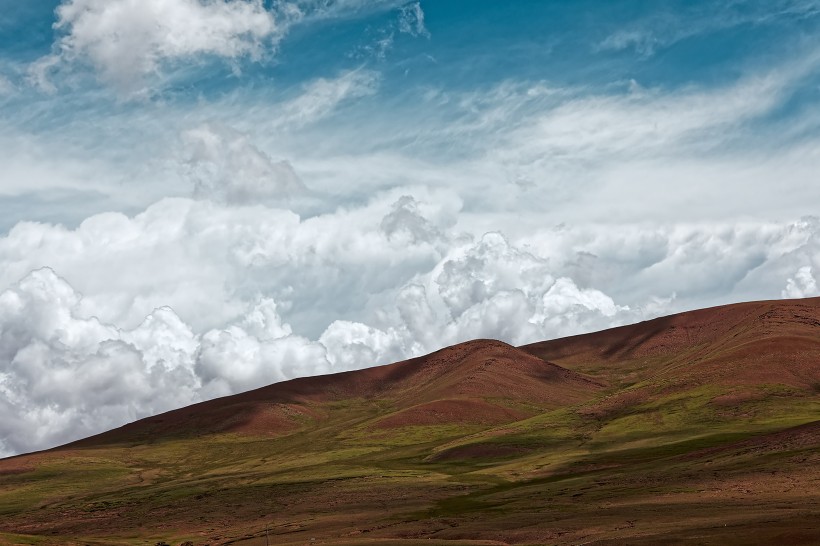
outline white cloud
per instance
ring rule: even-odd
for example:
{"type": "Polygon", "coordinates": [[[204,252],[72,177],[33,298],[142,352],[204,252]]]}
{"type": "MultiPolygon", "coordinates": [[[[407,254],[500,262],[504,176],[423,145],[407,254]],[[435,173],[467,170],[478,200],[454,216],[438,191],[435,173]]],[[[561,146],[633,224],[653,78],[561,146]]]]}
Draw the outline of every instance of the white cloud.
{"type": "Polygon", "coordinates": [[[196,379],[173,353],[186,349],[186,333],[190,340],[190,334],[177,320],[169,319],[167,310],[148,317],[143,325],[129,332],[124,332],[93,317],[84,316],[81,311],[82,297],[66,282],[49,269],[38,269],[0,294],[0,338],[4,342],[0,362],[0,389],[4,394],[4,418],[0,426],[0,445],[8,453],[41,448],[113,427],[138,417],[166,410],[195,401],[196,379]],[[170,347],[160,344],[170,340],[170,347]]]}
{"type": "Polygon", "coordinates": [[[6,418],[0,426],[6,454],[46,447],[171,408],[297,376],[340,371],[394,361],[475,337],[497,338],[517,344],[599,329],[687,308],[753,297],[776,297],[787,278],[786,297],[817,293],[813,270],[820,255],[820,222],[811,218],[792,223],[601,226],[541,228],[517,236],[463,231],[459,201],[452,193],[402,187],[379,196],[364,205],[304,219],[288,211],[262,206],[238,206],[186,199],[165,199],[133,217],[110,213],[92,216],[76,228],[22,222],[0,241],[0,286],[8,287],[0,294],[0,385],[6,418]]]}
{"type": "Polygon", "coordinates": [[[618,306],[608,296],[597,290],[580,288],[568,277],[555,278],[556,267],[547,258],[535,255],[512,244],[501,233],[488,233],[473,243],[454,247],[421,281],[404,287],[399,296],[399,315],[412,340],[428,349],[478,337],[500,338],[512,343],[521,344],[612,324],[634,317],[627,306],[618,306]]]}
{"type": "Polygon", "coordinates": [[[820,295],[815,277],[813,275],[811,266],[802,266],[794,275],[787,280],[786,287],[782,293],[782,298],[799,298],[812,297],[820,295]]]}
{"type": "Polygon", "coordinates": [[[245,318],[222,329],[195,335],[170,308],[156,309],[138,326],[128,331],[83,315],[83,297],[49,268],[36,270],[0,294],[0,339],[3,343],[0,358],[0,388],[4,418],[0,424],[0,456],[51,446],[101,431],[140,418],[216,396],[229,394],[306,373],[310,375],[331,370],[322,345],[291,334],[289,326],[282,322],[271,299],[263,299],[249,309],[245,318]]]}
{"type": "MultiPolygon", "coordinates": [[[[405,237],[383,231],[382,223],[395,209],[404,192],[399,191],[381,195],[365,206],[303,219],[288,210],[258,206],[226,206],[209,200],[165,199],[132,217],[117,213],[98,214],[87,219],[75,229],[36,223],[20,223],[0,240],[0,259],[6,265],[0,273],[0,286],[9,286],[33,269],[50,265],[85,294],[85,306],[102,320],[133,327],[155,308],[170,306],[199,330],[219,326],[236,316],[260,293],[273,295],[277,301],[292,301],[295,313],[311,324],[315,323],[307,317],[334,317],[312,330],[317,334],[337,316],[365,303],[353,294],[377,293],[399,284],[438,261],[445,238],[410,241],[405,237]]],[[[443,232],[453,225],[460,203],[451,192],[414,190],[415,208],[430,233],[443,232]]]]}
{"type": "Polygon", "coordinates": [[[618,51],[632,48],[639,54],[647,57],[652,55],[659,49],[699,35],[712,33],[740,26],[761,26],[789,20],[799,20],[812,17],[820,13],[820,4],[815,0],[769,0],[765,2],[728,2],[684,5],[684,9],[673,11],[665,9],[653,13],[648,17],[632,22],[610,34],[594,48],[598,50],[611,50],[618,51]]]}
{"type": "Polygon", "coordinates": [[[318,78],[306,84],[299,96],[277,106],[273,122],[276,126],[289,128],[300,127],[313,123],[326,117],[343,102],[353,99],[372,95],[376,92],[379,82],[379,74],[369,70],[360,69],[345,72],[334,78],[318,78]]]}
{"type": "Polygon", "coordinates": [[[17,88],[13,82],[7,77],[1,74],[0,75],[0,97],[10,95],[16,92],[17,88]]]}
{"type": "Polygon", "coordinates": [[[57,59],[70,62],[89,60],[103,80],[116,86],[123,92],[132,93],[142,90],[147,77],[160,71],[163,63],[190,59],[200,55],[212,55],[229,59],[244,57],[258,58],[267,47],[280,39],[284,29],[264,7],[261,0],[65,0],[57,9],[56,29],[65,33],[57,44],[56,56],[40,62],[34,73],[40,82],[46,82],[45,76],[57,59]]]}
{"type": "MultiPolygon", "coordinates": [[[[639,55],[648,56],[653,54],[655,50],[661,43],[661,38],[651,31],[645,30],[630,29],[628,30],[620,30],[608,36],[598,45],[598,49],[603,50],[612,50],[619,51],[633,47],[639,55]]],[[[675,41],[681,38],[676,37],[675,41]]]]}
{"type": "Polygon", "coordinates": [[[425,16],[422,8],[420,2],[415,2],[401,7],[399,21],[399,31],[408,34],[415,36],[424,36],[429,37],[429,33],[425,25],[425,16]]]}
{"type": "Polygon", "coordinates": [[[245,318],[222,329],[208,331],[202,337],[196,356],[195,370],[203,385],[203,393],[206,398],[227,395],[303,375],[315,375],[332,371],[324,346],[300,336],[293,335],[290,326],[283,323],[276,311],[275,301],[263,298],[249,312],[245,318]]]}
{"type": "MultiPolygon", "coordinates": [[[[805,201],[807,195],[820,196],[812,182],[820,163],[817,140],[788,125],[775,135],[766,129],[767,119],[818,66],[818,56],[808,55],[771,71],[748,76],[728,86],[614,90],[607,92],[508,82],[474,93],[429,92],[417,119],[407,118],[389,146],[409,146],[437,167],[441,182],[459,188],[471,205],[482,212],[512,210],[511,216],[525,216],[525,210],[565,221],[621,222],[678,220],[685,221],[745,217],[774,218],[793,217],[817,212],[805,201]],[[791,191],[771,191],[772,180],[791,191]],[[772,149],[773,137],[783,144],[772,149]]],[[[817,116],[807,115],[809,126],[815,127],[817,116]]],[[[383,134],[393,135],[388,127],[381,127],[383,134]]],[[[422,168],[418,176],[428,175],[422,168]]]]}
{"type": "Polygon", "coordinates": [[[330,324],[318,340],[327,350],[328,358],[336,369],[355,369],[373,366],[381,363],[397,361],[421,353],[421,347],[415,345],[394,328],[389,328],[385,331],[361,323],[338,320],[330,324]],[[407,340],[411,342],[410,346],[403,345],[407,340]]]}
{"type": "Polygon", "coordinates": [[[380,228],[388,238],[396,238],[405,239],[410,243],[417,243],[421,242],[432,243],[441,238],[441,233],[435,224],[423,216],[419,208],[419,204],[411,195],[402,195],[392,206],[392,210],[381,219],[380,228]]]}
{"type": "Polygon", "coordinates": [[[252,143],[248,136],[228,128],[205,125],[183,132],[182,139],[184,147],[183,162],[187,176],[193,183],[194,195],[216,199],[229,204],[244,204],[277,201],[285,201],[289,198],[304,194],[307,190],[289,162],[285,160],[275,161],[252,143]]]}
{"type": "MultiPolygon", "coordinates": [[[[452,188],[475,210],[494,213],[538,211],[557,221],[630,221],[638,217],[650,220],[714,220],[739,217],[784,218],[816,213],[810,205],[820,194],[820,187],[812,183],[820,162],[816,140],[802,136],[794,124],[760,129],[816,63],[818,59],[802,58],[725,86],[626,90],[619,86],[607,90],[552,86],[547,83],[508,82],[470,93],[412,89],[400,92],[388,106],[374,95],[380,88],[380,76],[366,70],[350,71],[308,81],[298,91],[232,94],[213,102],[173,109],[151,104],[151,111],[101,119],[92,132],[88,123],[43,133],[24,140],[8,137],[9,186],[21,188],[31,182],[105,187],[116,196],[142,207],[163,195],[185,195],[177,168],[167,168],[177,162],[179,134],[202,136],[203,128],[220,136],[212,142],[242,141],[242,152],[209,149],[202,162],[183,149],[182,164],[221,189],[241,182],[233,180],[231,169],[245,167],[240,158],[254,156],[269,176],[247,171],[250,179],[267,180],[287,178],[288,164],[306,186],[336,202],[362,198],[377,191],[410,184],[452,188]],[[106,157],[112,146],[128,147],[134,153],[118,157],[106,157]],[[773,178],[790,191],[765,191],[773,178]],[[85,134],[104,134],[101,143],[84,139],[85,134]],[[83,162],[83,173],[60,167],[83,162]],[[80,141],[66,152],[64,143],[80,141]],[[772,138],[784,143],[772,149],[772,138]]],[[[19,119],[18,132],[26,132],[31,113],[19,119]]],[[[277,184],[260,184],[271,191],[277,184]]],[[[252,183],[254,195],[261,185],[252,183]]],[[[501,224],[485,229],[509,228],[501,224]]]]}
{"type": "MultiPolygon", "coordinates": [[[[572,90],[537,86],[522,87],[508,84],[500,86],[487,95],[462,99],[462,111],[471,112],[463,121],[452,126],[452,131],[469,134],[495,132],[500,138],[486,143],[489,157],[519,178],[528,179],[538,186],[546,179],[560,180],[560,185],[573,189],[566,179],[580,175],[589,176],[598,169],[608,169],[611,165],[650,159],[660,161],[706,153],[725,146],[737,133],[738,128],[771,111],[780,101],[790,79],[779,72],[746,79],[726,88],[708,89],[686,89],[671,93],[660,90],[641,90],[628,93],[593,95],[578,94],[572,90]]],[[[796,68],[803,75],[807,67],[796,68]]]]}
{"type": "MultiPolygon", "coordinates": [[[[395,1],[327,1],[299,0],[276,2],[268,10],[262,0],[63,0],[55,12],[57,17],[54,27],[59,34],[51,53],[28,65],[28,80],[45,92],[57,92],[55,75],[83,65],[92,66],[101,81],[112,86],[124,97],[145,97],[162,84],[161,78],[167,70],[213,57],[228,61],[239,74],[241,60],[257,61],[274,54],[279,43],[295,23],[307,24],[320,20],[394,9],[399,9],[401,31],[417,36],[427,35],[421,5],[395,1]]],[[[310,108],[321,109],[325,104],[340,100],[336,95],[355,91],[338,87],[337,83],[320,80],[311,91],[317,99],[311,104],[294,104],[293,107],[306,107],[307,121],[321,114],[312,112],[310,108]]],[[[357,77],[354,70],[347,81],[352,86],[368,84],[363,79],[373,76],[362,71],[357,77]]]]}
{"type": "Polygon", "coordinates": [[[42,57],[33,62],[28,68],[27,73],[27,79],[28,83],[46,93],[52,94],[56,93],[57,89],[51,79],[51,72],[60,66],[61,59],[59,55],[51,54],[42,57]]]}

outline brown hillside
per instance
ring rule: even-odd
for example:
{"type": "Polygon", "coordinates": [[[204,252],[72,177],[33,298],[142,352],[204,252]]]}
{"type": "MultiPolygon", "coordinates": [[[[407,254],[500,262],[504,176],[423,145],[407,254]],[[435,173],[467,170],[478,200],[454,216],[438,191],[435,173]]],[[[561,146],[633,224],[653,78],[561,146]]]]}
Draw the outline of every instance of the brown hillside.
{"type": "MultiPolygon", "coordinates": [[[[117,442],[142,442],[164,437],[222,432],[279,435],[297,432],[308,422],[322,421],[327,415],[326,404],[347,400],[380,401],[383,414],[376,427],[439,423],[504,423],[525,416],[524,404],[545,409],[576,404],[589,400],[605,385],[637,386],[602,402],[608,409],[633,405],[658,394],[661,383],[665,391],[715,384],[742,388],[766,385],[781,385],[809,392],[820,390],[820,298],[798,300],[751,302],[687,312],[599,332],[532,344],[519,348],[494,340],[477,340],[442,349],[428,355],[393,364],[323,376],[294,379],[233,396],[213,400],[148,418],[74,444],[80,446],[117,442]],[[511,400],[518,409],[509,408],[511,400]],[[473,415],[481,407],[481,416],[473,415]]],[[[715,400],[716,405],[729,405],[759,396],[755,391],[741,390],[715,400]]]]}
{"type": "Polygon", "coordinates": [[[653,377],[699,383],[715,383],[737,385],[781,384],[807,390],[816,389],[820,384],[820,297],[800,300],[763,301],[730,305],[688,312],[594,333],[532,344],[520,348],[533,355],[579,371],[635,381],[647,380],[653,377]],[[624,375],[637,370],[639,374],[624,375]]]}
{"type": "Polygon", "coordinates": [[[376,428],[389,428],[414,425],[460,424],[492,425],[516,421],[528,417],[529,413],[493,404],[482,400],[468,399],[451,399],[424,403],[401,410],[377,421],[376,428]]]}
{"type": "Polygon", "coordinates": [[[517,348],[497,341],[477,340],[392,365],[284,382],[155,416],[62,448],[0,460],[0,545],[40,544],[44,546],[170,544],[262,546],[268,544],[396,545],[575,544],[820,544],[820,299],[739,304],[675,315],[630,326],[517,348]]]}
{"type": "Polygon", "coordinates": [[[347,400],[382,401],[396,413],[378,421],[377,427],[456,423],[496,424],[521,419],[529,414],[491,403],[492,398],[545,408],[577,403],[589,398],[602,387],[601,383],[543,360],[502,342],[490,340],[476,340],[440,350],[428,355],[393,364],[348,372],[290,380],[236,395],[212,400],[138,421],[70,445],[77,447],[120,442],[146,442],[164,437],[223,432],[279,435],[298,431],[304,423],[323,419],[327,414],[324,404],[347,400]]]}

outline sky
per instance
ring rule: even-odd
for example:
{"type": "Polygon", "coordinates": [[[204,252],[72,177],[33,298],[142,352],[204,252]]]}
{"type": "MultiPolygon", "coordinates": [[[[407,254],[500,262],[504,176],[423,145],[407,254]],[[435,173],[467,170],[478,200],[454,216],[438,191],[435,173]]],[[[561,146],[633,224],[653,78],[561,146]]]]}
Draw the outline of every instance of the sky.
{"type": "Polygon", "coordinates": [[[817,296],[820,253],[820,0],[639,1],[323,0],[0,0],[0,457],[47,448],[168,410],[299,376],[324,374],[388,363],[474,338],[493,338],[517,344],[587,332],[696,308],[741,301],[817,296]]]}

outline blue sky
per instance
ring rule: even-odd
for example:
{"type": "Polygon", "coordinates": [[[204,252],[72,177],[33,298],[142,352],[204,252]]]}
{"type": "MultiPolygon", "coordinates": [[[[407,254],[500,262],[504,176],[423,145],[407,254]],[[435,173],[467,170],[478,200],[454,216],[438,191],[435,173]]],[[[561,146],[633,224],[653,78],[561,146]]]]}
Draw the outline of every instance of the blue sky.
{"type": "MultiPolygon", "coordinates": [[[[705,150],[710,154],[755,153],[762,147],[793,145],[816,135],[815,108],[819,80],[814,65],[818,19],[815,1],[774,2],[520,2],[510,6],[492,2],[301,2],[299,17],[281,15],[286,4],[266,5],[279,28],[251,40],[240,34],[213,37],[214,42],[254,43],[245,51],[215,51],[206,43],[191,44],[190,51],[167,52],[160,37],[149,48],[154,66],[145,72],[116,56],[125,50],[105,46],[116,39],[117,29],[94,29],[97,20],[66,22],[55,29],[57,2],[7,3],[0,26],[2,60],[4,133],[13,141],[26,136],[28,149],[8,151],[53,156],[62,148],[69,157],[43,159],[64,172],[63,162],[100,162],[111,171],[99,176],[93,168],[94,184],[66,182],[60,190],[81,192],[82,207],[56,210],[46,192],[32,192],[24,178],[34,175],[24,167],[1,198],[12,210],[0,228],[8,229],[17,219],[54,220],[75,224],[90,212],[89,199],[97,201],[97,209],[135,211],[163,194],[182,195],[190,189],[176,180],[155,180],[165,175],[134,171],[148,160],[141,153],[156,159],[172,144],[185,119],[215,120],[257,134],[256,139],[275,138],[262,119],[246,119],[239,110],[269,107],[299,95],[319,78],[333,82],[349,71],[368,75],[368,91],[352,89],[352,100],[341,99],[323,118],[288,134],[294,146],[280,152],[296,162],[317,127],[332,135],[334,151],[363,154],[379,150],[442,163],[482,153],[494,137],[531,117],[583,98],[627,100],[639,89],[656,99],[696,93],[716,95],[702,100],[733,101],[732,89],[758,78],[780,79],[782,87],[763,109],[726,122],[736,124],[705,150]],[[474,119],[503,103],[508,117],[492,128],[475,126],[474,119]],[[473,124],[474,130],[457,138],[440,133],[438,124],[473,124]],[[524,88],[549,87],[554,94],[527,101],[524,88]],[[71,53],[66,44],[78,37],[86,45],[71,53]],[[38,63],[48,65],[41,82],[36,81],[38,63]],[[31,200],[28,218],[18,204],[31,200]],[[128,186],[128,196],[119,195],[122,184],[128,186]]],[[[338,197],[360,198],[371,190],[347,179],[338,197]]],[[[128,12],[116,24],[128,25],[128,12]]]]}
{"type": "Polygon", "coordinates": [[[293,377],[383,364],[475,337],[491,337],[517,344],[583,332],[704,306],[754,299],[815,296],[820,265],[820,2],[813,0],[696,2],[321,0],[58,0],[0,1],[0,353],[0,455],[47,447],[167,409],[293,377]]]}

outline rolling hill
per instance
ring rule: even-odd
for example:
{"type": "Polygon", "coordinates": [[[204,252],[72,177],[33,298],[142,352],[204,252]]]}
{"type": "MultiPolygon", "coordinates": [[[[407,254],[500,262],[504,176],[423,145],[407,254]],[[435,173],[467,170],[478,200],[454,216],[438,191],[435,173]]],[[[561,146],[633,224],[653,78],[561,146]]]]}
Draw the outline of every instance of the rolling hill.
{"type": "Polygon", "coordinates": [[[820,544],[820,299],[744,303],[690,312],[614,329],[515,348],[499,341],[475,340],[403,362],[333,375],[296,379],[158,415],[53,450],[0,460],[0,544],[243,544],[285,544],[820,544]]]}

